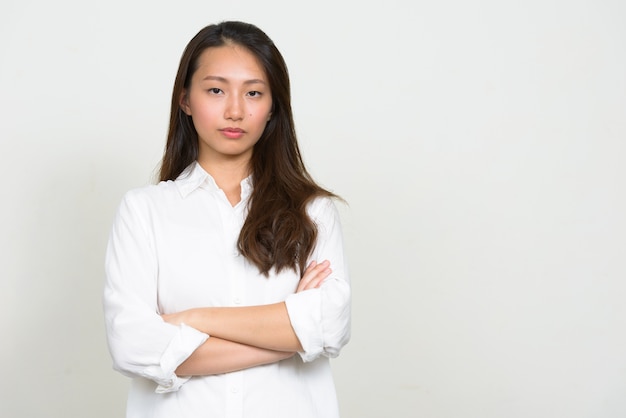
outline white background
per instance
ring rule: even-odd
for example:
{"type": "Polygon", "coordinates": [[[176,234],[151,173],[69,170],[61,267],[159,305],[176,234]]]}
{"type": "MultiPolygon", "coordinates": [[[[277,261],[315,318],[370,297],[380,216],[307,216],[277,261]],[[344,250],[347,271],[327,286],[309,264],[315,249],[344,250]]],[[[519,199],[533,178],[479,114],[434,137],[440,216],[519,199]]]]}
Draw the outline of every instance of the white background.
{"type": "Polygon", "coordinates": [[[124,191],[151,182],[164,146],[171,90],[179,58],[186,43],[203,26],[226,19],[247,20],[263,28],[283,52],[291,72],[296,123],[306,162],[317,179],[351,203],[342,209],[354,290],[352,341],[333,363],[343,417],[513,418],[518,417],[625,417],[626,409],[626,3],[617,0],[441,1],[252,1],[156,1],[2,0],[0,7],[0,166],[3,176],[0,211],[0,416],[5,417],[122,417],[128,380],[112,371],[105,342],[101,306],[104,249],[112,217],[124,191]]]}

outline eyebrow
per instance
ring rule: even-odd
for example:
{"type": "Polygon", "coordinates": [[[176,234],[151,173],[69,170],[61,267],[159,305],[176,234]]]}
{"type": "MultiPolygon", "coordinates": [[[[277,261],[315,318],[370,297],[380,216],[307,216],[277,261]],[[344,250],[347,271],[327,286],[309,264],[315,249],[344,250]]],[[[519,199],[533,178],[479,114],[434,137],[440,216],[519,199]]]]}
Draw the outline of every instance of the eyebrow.
{"type": "MultiPolygon", "coordinates": [[[[208,75],[203,78],[202,81],[210,80],[215,81],[224,82],[222,83],[227,83],[229,82],[226,78],[219,76],[208,75]]],[[[248,85],[251,84],[267,84],[264,80],[258,79],[252,79],[244,81],[244,84],[248,85]]]]}

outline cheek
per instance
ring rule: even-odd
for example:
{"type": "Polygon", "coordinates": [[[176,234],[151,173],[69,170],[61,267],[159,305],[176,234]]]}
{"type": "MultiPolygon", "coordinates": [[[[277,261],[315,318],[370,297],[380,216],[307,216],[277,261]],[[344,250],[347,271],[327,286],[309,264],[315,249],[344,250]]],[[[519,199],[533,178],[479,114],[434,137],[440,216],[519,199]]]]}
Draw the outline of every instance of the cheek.
{"type": "Polygon", "coordinates": [[[265,113],[260,113],[255,115],[251,115],[254,119],[255,120],[255,124],[259,127],[259,129],[263,130],[269,121],[269,115],[265,113]]]}
{"type": "Polygon", "coordinates": [[[218,115],[216,110],[206,106],[202,106],[194,108],[192,113],[193,119],[199,123],[210,123],[218,119],[218,115]]]}

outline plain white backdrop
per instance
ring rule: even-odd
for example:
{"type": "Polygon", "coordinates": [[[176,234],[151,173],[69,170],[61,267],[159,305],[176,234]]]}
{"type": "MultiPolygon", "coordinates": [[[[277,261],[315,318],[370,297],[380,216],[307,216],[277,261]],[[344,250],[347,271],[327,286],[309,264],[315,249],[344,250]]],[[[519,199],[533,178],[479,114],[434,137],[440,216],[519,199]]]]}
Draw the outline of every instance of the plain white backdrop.
{"type": "Polygon", "coordinates": [[[246,20],[264,29],[286,57],[292,78],[294,112],[305,160],[315,178],[350,202],[342,211],[354,290],[353,339],[333,365],[344,418],[416,417],[435,418],[616,418],[626,416],[626,27],[626,3],[617,0],[441,1],[323,1],[303,3],[284,1],[153,1],[3,0],[0,6],[0,167],[4,176],[0,209],[0,415],[4,417],[123,417],[128,379],[112,371],[104,336],[101,302],[104,249],[114,212],[124,191],[152,182],[165,140],[171,90],[179,58],[188,40],[203,26],[226,19],[246,20]]]}

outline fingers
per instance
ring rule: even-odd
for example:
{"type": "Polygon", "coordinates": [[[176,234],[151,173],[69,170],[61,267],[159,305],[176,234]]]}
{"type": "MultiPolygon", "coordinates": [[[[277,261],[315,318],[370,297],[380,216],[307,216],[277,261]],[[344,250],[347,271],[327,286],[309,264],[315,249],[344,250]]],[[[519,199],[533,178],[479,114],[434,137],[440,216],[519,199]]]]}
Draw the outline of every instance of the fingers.
{"type": "Polygon", "coordinates": [[[330,262],[327,260],[319,264],[314,261],[311,262],[305,271],[298,285],[296,292],[300,292],[306,290],[313,289],[319,287],[326,278],[330,275],[332,271],[330,268],[330,262]]]}

